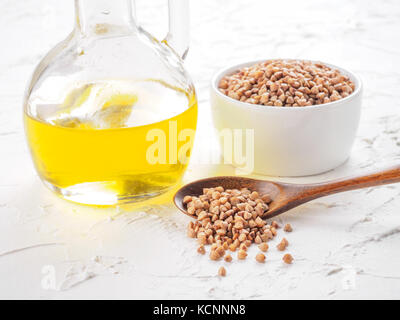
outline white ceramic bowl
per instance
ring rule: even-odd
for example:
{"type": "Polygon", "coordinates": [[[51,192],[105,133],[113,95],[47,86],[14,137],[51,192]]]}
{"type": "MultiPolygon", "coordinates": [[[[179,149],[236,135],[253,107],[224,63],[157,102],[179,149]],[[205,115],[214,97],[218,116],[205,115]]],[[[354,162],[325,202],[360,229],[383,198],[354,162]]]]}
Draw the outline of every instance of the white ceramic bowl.
{"type": "Polygon", "coordinates": [[[348,76],[355,84],[355,91],[347,97],[327,104],[303,107],[275,107],[251,104],[238,101],[225,95],[218,90],[218,83],[224,75],[231,74],[244,67],[253,65],[264,60],[259,60],[237,65],[221,70],[213,77],[211,85],[211,102],[214,125],[219,132],[225,129],[254,129],[254,168],[253,173],[275,176],[304,176],[322,173],[338,167],[348,159],[355,139],[359,123],[361,110],[362,86],[360,78],[353,73],[338,67],[324,63],[328,66],[338,70],[343,74],[348,76]]]}

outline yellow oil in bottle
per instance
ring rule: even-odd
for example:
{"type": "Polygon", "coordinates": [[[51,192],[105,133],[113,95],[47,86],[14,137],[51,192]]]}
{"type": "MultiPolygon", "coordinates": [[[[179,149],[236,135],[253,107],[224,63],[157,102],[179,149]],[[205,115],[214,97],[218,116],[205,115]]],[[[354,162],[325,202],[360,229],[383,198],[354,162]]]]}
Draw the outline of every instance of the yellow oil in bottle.
{"type": "Polygon", "coordinates": [[[197,121],[197,102],[194,94],[175,89],[154,81],[136,83],[116,80],[79,85],[68,92],[62,103],[51,105],[41,105],[39,100],[29,109],[34,110],[34,114],[25,113],[25,124],[28,141],[35,165],[42,180],[53,190],[64,198],[77,202],[92,205],[111,205],[134,201],[160,194],[179,182],[184,173],[193,143],[193,135],[197,121]]]}

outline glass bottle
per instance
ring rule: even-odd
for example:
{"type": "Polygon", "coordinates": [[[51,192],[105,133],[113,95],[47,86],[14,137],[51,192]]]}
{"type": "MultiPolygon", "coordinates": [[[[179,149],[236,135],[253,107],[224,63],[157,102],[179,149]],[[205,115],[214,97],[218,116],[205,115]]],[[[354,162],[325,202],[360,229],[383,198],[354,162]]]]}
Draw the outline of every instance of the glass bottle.
{"type": "Polygon", "coordinates": [[[24,109],[25,130],[32,157],[38,174],[46,186],[65,199],[88,205],[112,205],[138,201],[161,194],[181,181],[189,159],[197,122],[197,101],[194,87],[182,64],[188,49],[188,0],[169,0],[169,31],[164,41],[159,41],[136,24],[134,13],[134,2],[130,0],[75,0],[76,16],[74,29],[70,35],[47,54],[35,70],[25,96],[24,109]]]}

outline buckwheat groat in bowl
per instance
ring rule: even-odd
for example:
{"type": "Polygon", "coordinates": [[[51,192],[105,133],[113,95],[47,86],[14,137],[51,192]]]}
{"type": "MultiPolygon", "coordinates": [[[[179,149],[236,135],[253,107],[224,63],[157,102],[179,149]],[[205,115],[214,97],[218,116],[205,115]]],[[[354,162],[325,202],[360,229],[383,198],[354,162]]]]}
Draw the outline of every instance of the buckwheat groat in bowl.
{"type": "Polygon", "coordinates": [[[255,61],[233,66],[220,71],[213,77],[211,87],[211,101],[214,124],[221,137],[221,149],[225,158],[225,163],[232,161],[235,166],[239,167],[244,163],[236,154],[254,153],[254,158],[249,159],[253,154],[246,154],[247,161],[254,160],[254,173],[276,176],[303,176],[317,174],[336,168],[348,159],[357,132],[361,109],[362,85],[361,80],[354,73],[327,63],[301,60],[276,59],[272,60],[255,61]],[[239,139],[235,138],[235,131],[237,138],[242,133],[242,143],[238,143],[239,139]],[[227,139],[229,131],[232,135],[233,139],[227,139]],[[232,152],[230,148],[228,141],[232,141],[232,152]],[[251,136],[254,132],[254,146],[251,136]]]}

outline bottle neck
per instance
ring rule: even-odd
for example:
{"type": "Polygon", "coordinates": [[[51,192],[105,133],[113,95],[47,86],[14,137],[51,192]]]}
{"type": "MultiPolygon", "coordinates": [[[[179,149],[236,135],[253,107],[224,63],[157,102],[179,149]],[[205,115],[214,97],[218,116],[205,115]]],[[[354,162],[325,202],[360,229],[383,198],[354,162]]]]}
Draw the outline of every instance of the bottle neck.
{"type": "Polygon", "coordinates": [[[109,33],[115,33],[119,31],[135,30],[137,28],[134,17],[134,0],[75,0],[76,28],[82,35],[88,35],[92,36],[99,35],[103,35],[109,33]]]}

